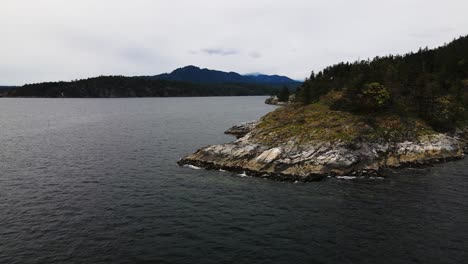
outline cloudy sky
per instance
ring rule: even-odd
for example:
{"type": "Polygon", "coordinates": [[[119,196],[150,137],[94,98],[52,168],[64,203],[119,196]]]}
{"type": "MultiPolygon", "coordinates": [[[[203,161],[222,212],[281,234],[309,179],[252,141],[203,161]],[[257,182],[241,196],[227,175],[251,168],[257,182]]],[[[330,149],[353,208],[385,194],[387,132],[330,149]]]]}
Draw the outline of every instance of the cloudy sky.
{"type": "Polygon", "coordinates": [[[11,85],[53,80],[68,80],[100,75],[153,75],[170,71],[181,66],[190,65],[243,73],[260,72],[270,74],[284,74],[296,79],[303,79],[313,70],[317,71],[328,65],[342,61],[349,61],[393,53],[404,53],[424,46],[435,47],[450,41],[459,36],[468,34],[468,1],[462,0],[262,0],[0,0],[0,84],[11,85]]]}

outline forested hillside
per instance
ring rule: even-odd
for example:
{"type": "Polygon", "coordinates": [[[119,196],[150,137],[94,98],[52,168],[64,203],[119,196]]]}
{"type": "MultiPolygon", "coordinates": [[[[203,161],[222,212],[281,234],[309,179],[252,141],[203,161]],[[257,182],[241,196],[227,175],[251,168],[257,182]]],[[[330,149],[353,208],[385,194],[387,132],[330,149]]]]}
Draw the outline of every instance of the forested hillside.
{"type": "Polygon", "coordinates": [[[275,94],[278,88],[267,85],[257,84],[197,84],[193,83],[151,79],[136,77],[112,76],[102,76],[93,78],[86,79],[68,82],[51,82],[32,84],[28,84],[9,91],[5,96],[14,97],[158,97],[181,96],[236,96],[259,95],[266,95],[275,94]]]}
{"type": "Polygon", "coordinates": [[[167,73],[154,76],[149,76],[146,78],[154,79],[158,79],[174,81],[180,81],[204,84],[238,83],[262,84],[276,86],[287,86],[297,88],[301,83],[285,76],[258,74],[244,75],[234,72],[226,72],[208,69],[204,69],[194,66],[187,66],[175,70],[170,73],[167,73]]]}
{"type": "Polygon", "coordinates": [[[373,116],[383,113],[393,113],[403,117],[414,117],[421,118],[437,130],[450,130],[462,124],[466,119],[466,109],[468,105],[468,37],[464,36],[457,39],[436,49],[421,49],[417,52],[393,56],[377,57],[371,60],[359,61],[352,63],[340,63],[326,68],[318,73],[313,73],[298,90],[297,99],[304,104],[309,104],[321,101],[329,103],[331,109],[373,116]]]}

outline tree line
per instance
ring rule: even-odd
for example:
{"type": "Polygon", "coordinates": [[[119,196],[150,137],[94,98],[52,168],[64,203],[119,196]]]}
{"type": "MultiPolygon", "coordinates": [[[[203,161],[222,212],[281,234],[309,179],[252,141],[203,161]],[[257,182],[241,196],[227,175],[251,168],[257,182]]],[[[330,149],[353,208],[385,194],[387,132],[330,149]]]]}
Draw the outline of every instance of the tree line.
{"type": "Polygon", "coordinates": [[[332,105],[334,109],[364,114],[388,112],[393,112],[403,116],[418,116],[437,129],[446,130],[454,129],[461,122],[467,119],[466,109],[468,105],[468,36],[457,38],[450,43],[434,49],[422,48],[418,51],[402,55],[392,55],[353,62],[340,63],[326,68],[317,73],[312,72],[310,76],[298,90],[296,97],[302,104],[309,104],[319,101],[321,97],[333,91],[340,93],[340,98],[332,105]]]}
{"type": "Polygon", "coordinates": [[[238,96],[269,95],[276,94],[280,87],[270,85],[241,83],[243,84],[232,83],[212,84],[199,84],[188,82],[173,81],[152,79],[137,77],[113,76],[101,76],[97,77],[67,82],[49,82],[29,84],[9,90],[6,96],[13,97],[77,97],[75,98],[90,97],[167,97],[190,96],[238,96]]]}

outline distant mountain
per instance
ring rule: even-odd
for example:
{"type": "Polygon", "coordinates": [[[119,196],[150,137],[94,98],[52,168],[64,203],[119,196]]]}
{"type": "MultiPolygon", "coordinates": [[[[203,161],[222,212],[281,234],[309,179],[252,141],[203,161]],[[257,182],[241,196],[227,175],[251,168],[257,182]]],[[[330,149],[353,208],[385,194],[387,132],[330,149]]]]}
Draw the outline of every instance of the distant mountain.
{"type": "Polygon", "coordinates": [[[260,74],[258,75],[244,75],[244,77],[254,78],[252,79],[254,79],[256,83],[275,84],[288,84],[295,83],[300,84],[303,82],[296,81],[289,78],[289,77],[277,75],[270,75],[260,74]]]}
{"type": "Polygon", "coordinates": [[[93,97],[147,97],[202,96],[237,96],[260,95],[270,95],[277,94],[280,87],[287,86],[291,91],[302,84],[285,76],[257,74],[259,75],[243,75],[233,72],[225,72],[200,68],[193,66],[187,66],[176,70],[168,74],[162,74],[154,76],[137,76],[133,77],[117,76],[103,76],[68,82],[50,82],[31,84],[27,84],[20,87],[16,87],[9,89],[0,89],[0,97],[93,97]]]}
{"type": "Polygon", "coordinates": [[[274,85],[276,86],[281,85],[295,85],[299,86],[301,82],[293,80],[285,76],[273,75],[268,75],[257,73],[244,75],[234,72],[226,72],[208,69],[204,69],[194,66],[188,66],[176,69],[172,72],[148,77],[148,78],[165,80],[191,82],[202,84],[236,83],[240,84],[244,83],[274,85]]]}

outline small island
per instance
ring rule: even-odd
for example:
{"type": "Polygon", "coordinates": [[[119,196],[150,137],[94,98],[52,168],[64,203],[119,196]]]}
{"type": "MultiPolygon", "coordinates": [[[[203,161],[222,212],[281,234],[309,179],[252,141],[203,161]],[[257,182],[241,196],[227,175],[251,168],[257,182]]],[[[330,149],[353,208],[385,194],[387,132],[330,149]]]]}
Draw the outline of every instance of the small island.
{"type": "Polygon", "coordinates": [[[179,161],[179,165],[191,165],[209,169],[220,169],[283,181],[308,181],[319,180],[327,176],[379,176],[384,169],[432,164],[464,158],[467,144],[468,96],[468,37],[461,37],[451,43],[432,50],[424,49],[401,56],[389,56],[351,63],[341,63],[312,74],[297,91],[293,101],[264,116],[256,124],[251,122],[231,129],[239,139],[231,143],[204,147],[179,161]]]}

